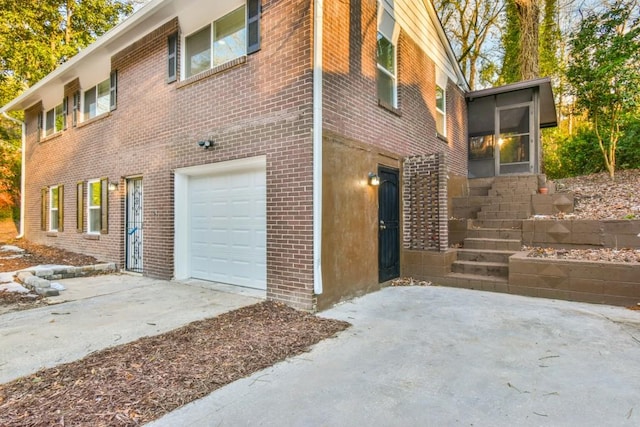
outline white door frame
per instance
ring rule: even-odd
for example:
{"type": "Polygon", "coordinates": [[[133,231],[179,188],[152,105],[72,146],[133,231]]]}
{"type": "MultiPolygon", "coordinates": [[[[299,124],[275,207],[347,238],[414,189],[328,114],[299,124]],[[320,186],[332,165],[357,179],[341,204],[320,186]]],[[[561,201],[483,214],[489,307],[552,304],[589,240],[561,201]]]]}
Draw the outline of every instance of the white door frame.
{"type": "Polygon", "coordinates": [[[190,231],[191,227],[190,218],[189,181],[191,177],[215,174],[222,174],[226,172],[261,167],[266,171],[266,156],[253,157],[182,168],[174,170],[174,280],[185,280],[191,278],[191,266],[190,231]]]}
{"type": "MultiPolygon", "coordinates": [[[[527,173],[532,173],[534,166],[534,158],[536,157],[534,153],[535,148],[534,139],[534,104],[532,100],[525,102],[496,107],[495,114],[495,134],[494,138],[495,142],[494,153],[495,158],[494,163],[495,171],[494,175],[497,176],[503,175],[501,168],[502,164],[500,161],[500,137],[501,133],[500,124],[500,111],[515,109],[525,107],[529,107],[529,152],[528,169],[527,173]]],[[[519,163],[505,163],[505,165],[513,165],[519,163]]],[[[519,162],[525,165],[526,162],[519,162]]]]}

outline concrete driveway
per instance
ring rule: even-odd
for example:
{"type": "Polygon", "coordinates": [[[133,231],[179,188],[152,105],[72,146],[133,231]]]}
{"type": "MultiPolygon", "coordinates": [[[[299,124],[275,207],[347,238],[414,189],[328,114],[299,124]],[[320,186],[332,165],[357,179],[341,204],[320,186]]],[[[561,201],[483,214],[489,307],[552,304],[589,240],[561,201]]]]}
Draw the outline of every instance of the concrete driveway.
{"type": "Polygon", "coordinates": [[[154,422],[151,426],[412,426],[640,426],[640,312],[622,308],[549,300],[442,287],[388,288],[325,311],[320,315],[349,321],[354,325],[336,338],[319,343],[308,353],[281,363],[225,387],[154,422]]]}
{"type": "Polygon", "coordinates": [[[192,281],[190,285],[123,274],[118,274],[63,280],[57,281],[67,288],[60,296],[48,298],[59,303],[45,307],[0,315],[0,384],[35,372],[39,369],[77,360],[97,350],[132,341],[144,336],[156,335],[185,325],[193,321],[212,317],[228,311],[259,302],[262,293],[245,289],[196,281],[192,281]]]}

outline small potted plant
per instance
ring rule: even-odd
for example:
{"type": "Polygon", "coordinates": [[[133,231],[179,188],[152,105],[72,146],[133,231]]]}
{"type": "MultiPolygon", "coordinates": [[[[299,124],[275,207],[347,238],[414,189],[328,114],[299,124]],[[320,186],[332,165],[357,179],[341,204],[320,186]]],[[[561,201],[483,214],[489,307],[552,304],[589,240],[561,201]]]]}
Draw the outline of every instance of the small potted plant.
{"type": "Polygon", "coordinates": [[[539,194],[548,194],[548,188],[546,182],[546,176],[544,175],[538,175],[538,190],[539,194]]]}

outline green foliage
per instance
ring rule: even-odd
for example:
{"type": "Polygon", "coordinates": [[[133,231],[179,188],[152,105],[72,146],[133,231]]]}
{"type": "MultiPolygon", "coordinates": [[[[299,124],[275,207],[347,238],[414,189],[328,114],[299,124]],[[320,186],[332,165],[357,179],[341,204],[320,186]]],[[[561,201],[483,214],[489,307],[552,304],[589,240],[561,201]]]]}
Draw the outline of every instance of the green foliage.
{"type": "Polygon", "coordinates": [[[577,107],[585,110],[595,133],[602,157],[612,179],[615,173],[617,149],[617,145],[629,124],[637,119],[640,106],[640,23],[634,1],[630,2],[620,0],[613,3],[601,14],[592,12],[583,19],[579,28],[573,33],[570,43],[572,55],[567,72],[567,78],[575,93],[577,107]]]}
{"type": "Polygon", "coordinates": [[[500,84],[514,83],[520,80],[520,68],[519,64],[521,28],[516,7],[515,0],[506,0],[506,22],[502,38],[502,43],[504,51],[503,61],[500,76],[500,84]]]}
{"type": "MultiPolygon", "coordinates": [[[[125,16],[131,13],[140,0],[0,0],[0,106],[7,103],[87,46],[115,25],[125,16]]],[[[5,210],[15,208],[18,204],[20,196],[21,150],[20,126],[2,116],[0,120],[0,208],[5,210]]],[[[16,118],[21,118],[22,113],[15,113],[16,118]]]]}
{"type": "Polygon", "coordinates": [[[19,126],[3,117],[0,119],[0,209],[9,209],[13,206],[17,206],[20,198],[21,150],[21,141],[20,134],[21,130],[19,126]]]}
{"type": "Polygon", "coordinates": [[[540,27],[539,48],[539,68],[541,76],[556,76],[559,72],[558,46],[561,35],[557,17],[558,9],[558,0],[544,0],[544,16],[540,27]]]}
{"type": "Polygon", "coordinates": [[[0,0],[0,103],[4,105],[25,89],[41,79],[116,24],[133,10],[133,0],[0,0]]]}
{"type": "MultiPolygon", "coordinates": [[[[587,126],[582,126],[574,136],[568,136],[558,129],[551,129],[545,130],[543,140],[543,153],[545,165],[545,172],[550,179],[558,179],[604,171],[606,167],[598,143],[598,137],[595,131],[587,126]]],[[[635,169],[640,168],[640,119],[629,124],[625,132],[620,138],[618,145],[618,161],[619,169],[635,169]]]]}
{"type": "Polygon", "coordinates": [[[631,121],[626,127],[623,135],[622,135],[618,144],[618,148],[617,161],[619,169],[635,169],[640,168],[640,116],[637,120],[631,121]]]}

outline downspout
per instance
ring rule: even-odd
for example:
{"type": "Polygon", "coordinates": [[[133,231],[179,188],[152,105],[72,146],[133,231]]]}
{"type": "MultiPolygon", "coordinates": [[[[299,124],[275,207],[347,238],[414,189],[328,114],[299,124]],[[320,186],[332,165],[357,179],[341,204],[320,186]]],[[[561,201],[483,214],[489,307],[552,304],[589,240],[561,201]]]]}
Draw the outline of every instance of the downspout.
{"type": "Polygon", "coordinates": [[[323,124],[322,111],[322,85],[323,81],[322,64],[323,4],[323,0],[314,0],[313,50],[313,166],[313,246],[314,294],[322,294],[323,290],[321,261],[322,241],[322,131],[323,124]]]}
{"type": "Polygon", "coordinates": [[[3,110],[3,116],[9,120],[21,125],[21,175],[20,198],[20,217],[19,234],[15,238],[20,238],[24,237],[24,226],[25,204],[25,171],[26,167],[25,162],[26,133],[26,123],[20,120],[14,118],[10,116],[3,110]]]}

